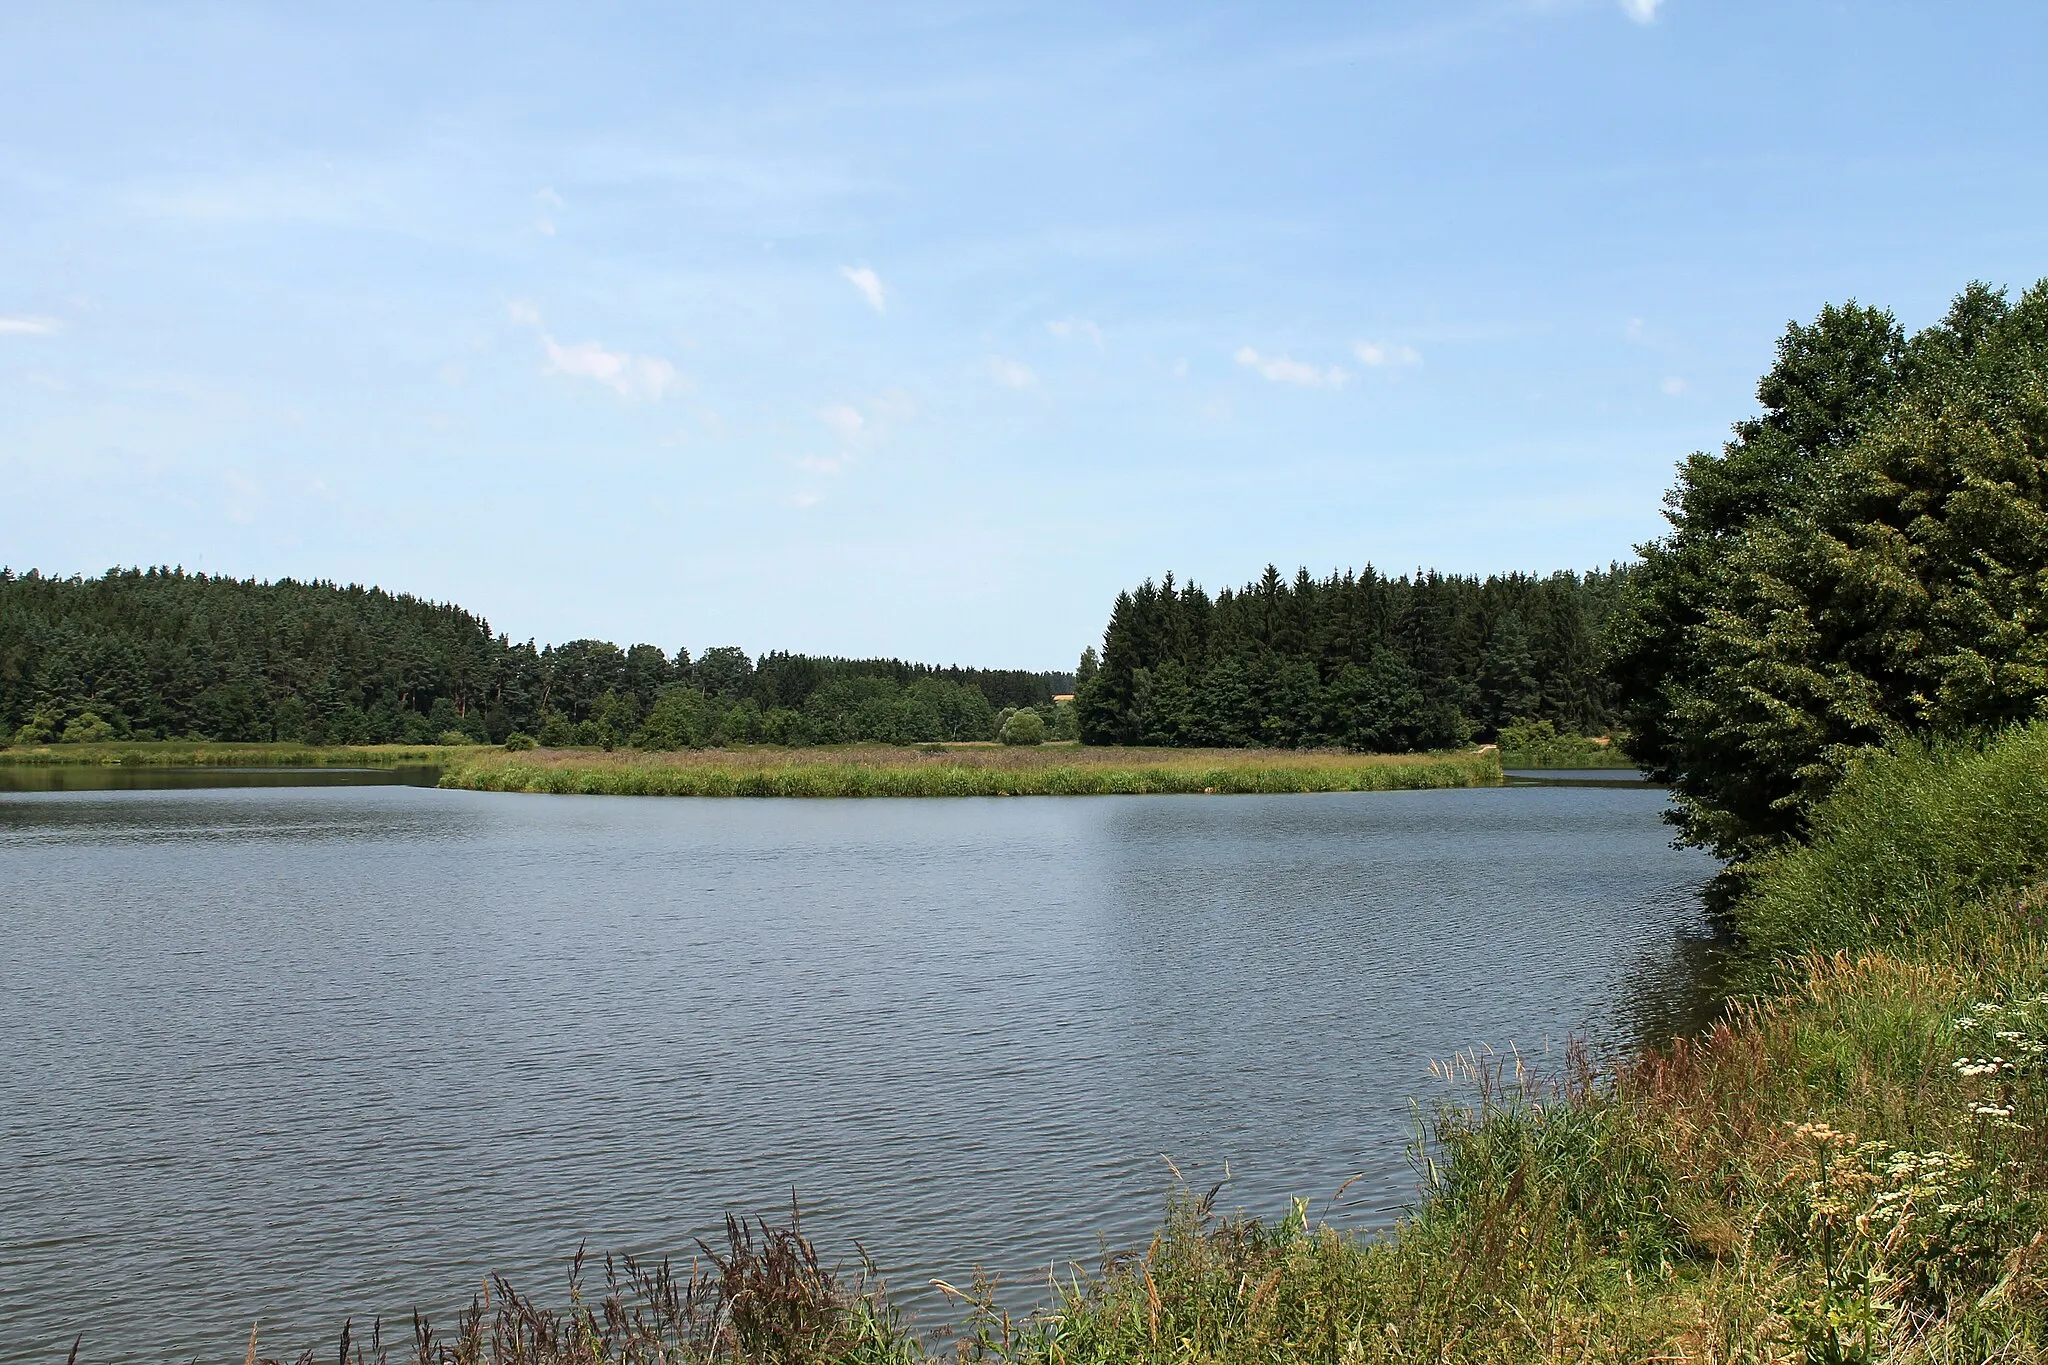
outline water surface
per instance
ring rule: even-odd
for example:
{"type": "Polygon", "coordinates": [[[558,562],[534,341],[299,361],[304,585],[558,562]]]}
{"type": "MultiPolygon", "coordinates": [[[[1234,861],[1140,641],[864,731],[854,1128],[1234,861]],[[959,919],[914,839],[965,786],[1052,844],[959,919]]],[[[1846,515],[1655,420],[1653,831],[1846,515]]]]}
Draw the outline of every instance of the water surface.
{"type": "Polygon", "coordinates": [[[84,1328],[83,1360],[236,1358],[260,1315],[266,1351],[332,1340],[342,1316],[448,1309],[494,1268],[551,1288],[575,1247],[684,1252],[727,1211],[785,1207],[794,1187],[827,1254],[849,1256],[857,1236],[904,1292],[987,1265],[1027,1301],[1049,1266],[1143,1238],[1173,1182],[1166,1155],[1196,1184],[1229,1176],[1222,1203],[1275,1214],[1294,1193],[1324,1200],[1357,1175],[1332,1220],[1383,1225],[1412,1197],[1412,1101],[1438,1095],[1427,1064],[1463,1048],[1553,1048],[1574,1030],[1611,1043],[1668,1026],[1684,1006],[1704,858],[1670,849],[1655,789],[1587,786],[1269,797],[806,801],[551,797],[371,786],[34,794],[0,800],[0,1361],[54,1360],[84,1328]]]}

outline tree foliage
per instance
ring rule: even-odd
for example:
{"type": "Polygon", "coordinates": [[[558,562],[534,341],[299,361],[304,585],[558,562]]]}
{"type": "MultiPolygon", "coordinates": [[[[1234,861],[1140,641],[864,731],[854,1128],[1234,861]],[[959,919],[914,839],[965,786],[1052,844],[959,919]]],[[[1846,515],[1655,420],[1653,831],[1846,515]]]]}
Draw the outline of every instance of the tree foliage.
{"type": "Polygon", "coordinates": [[[1317,580],[1301,569],[1291,582],[1270,565],[1259,581],[1211,597],[1196,585],[1148,581],[1116,598],[1100,655],[1088,650],[1077,673],[1080,734],[1088,743],[1305,747],[1330,745],[1394,753],[1451,747],[1520,719],[1545,718],[1575,733],[1601,733],[1613,718],[1609,690],[1600,672],[1596,641],[1623,571],[1472,577],[1426,573],[1389,578],[1370,567],[1317,580]]]}
{"type": "Polygon", "coordinates": [[[2003,292],[1973,283],[1940,322],[1907,339],[1890,313],[1853,304],[1825,308],[1812,324],[1789,326],[1758,389],[1763,415],[1739,425],[1720,453],[1690,456],[1666,500],[1670,533],[1643,548],[1611,627],[1611,668],[1636,757],[1673,786],[1683,837],[1740,863],[1803,836],[1809,813],[1867,747],[1917,737],[1979,734],[2042,714],[2048,694],[2048,281],[2010,303],[2003,292]]]}

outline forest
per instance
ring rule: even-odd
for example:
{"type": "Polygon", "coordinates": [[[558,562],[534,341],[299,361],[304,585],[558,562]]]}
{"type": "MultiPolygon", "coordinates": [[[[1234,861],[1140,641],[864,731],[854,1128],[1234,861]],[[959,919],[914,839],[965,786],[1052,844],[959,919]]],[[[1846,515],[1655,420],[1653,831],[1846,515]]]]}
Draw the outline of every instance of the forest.
{"type": "Polygon", "coordinates": [[[1464,576],[1427,572],[1388,578],[1370,567],[1314,580],[1304,568],[1290,582],[1269,565],[1261,579],[1214,596],[1169,574],[1117,596],[1100,653],[1084,654],[1079,670],[1079,731],[1089,743],[1219,746],[1338,747],[1389,752],[1443,749],[1497,736],[1504,725],[1545,719],[1564,733],[1603,734],[1615,719],[1613,692],[1601,669],[1600,637],[1629,571],[1621,566],[1583,574],[1464,576]]]}
{"type": "Polygon", "coordinates": [[[993,739],[1009,713],[1031,709],[1053,732],[1072,729],[1072,707],[1055,707],[1053,697],[1073,690],[1071,674],[933,666],[890,659],[856,660],[771,651],[755,659],[734,645],[690,652],[585,639],[544,647],[512,641],[463,608],[355,585],[243,580],[152,568],[111,570],[97,578],[60,578],[0,569],[0,735],[19,743],[171,739],[349,744],[505,741],[521,734],[547,744],[672,748],[724,743],[908,742],[993,739]]]}

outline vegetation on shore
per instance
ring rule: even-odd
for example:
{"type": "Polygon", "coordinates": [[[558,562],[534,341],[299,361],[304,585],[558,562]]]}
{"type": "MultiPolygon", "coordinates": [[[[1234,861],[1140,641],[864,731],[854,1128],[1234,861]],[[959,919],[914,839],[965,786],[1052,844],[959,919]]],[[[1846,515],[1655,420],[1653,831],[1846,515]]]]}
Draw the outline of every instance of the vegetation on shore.
{"type": "Polygon", "coordinates": [[[431,745],[313,746],[301,744],[158,741],[154,742],[113,742],[0,746],[0,766],[252,767],[259,768],[330,767],[383,767],[433,765],[447,761],[451,756],[474,751],[470,746],[431,745]]]}
{"type": "Polygon", "coordinates": [[[791,749],[762,748],[664,753],[626,751],[475,750],[450,754],[440,784],[474,790],[617,795],[853,797],[1284,793],[1399,790],[1497,785],[1502,779],[1498,757],[1490,751],[1398,756],[1296,751],[1099,749],[1052,743],[1043,746],[949,745],[791,749]]]}
{"type": "Polygon", "coordinates": [[[1635,768],[1635,764],[1622,746],[1605,737],[1591,737],[1560,731],[1548,720],[1514,722],[1500,729],[1497,744],[1504,768],[1547,768],[1558,769],[1635,768]]]}

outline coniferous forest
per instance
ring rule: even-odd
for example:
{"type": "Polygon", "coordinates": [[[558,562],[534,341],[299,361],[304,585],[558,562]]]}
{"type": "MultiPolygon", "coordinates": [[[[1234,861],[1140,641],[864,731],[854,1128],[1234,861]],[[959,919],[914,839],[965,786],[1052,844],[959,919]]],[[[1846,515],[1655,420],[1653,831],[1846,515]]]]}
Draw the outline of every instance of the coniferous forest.
{"type": "Polygon", "coordinates": [[[247,581],[160,568],[67,579],[0,570],[0,733],[22,743],[161,738],[356,744],[460,740],[499,743],[522,733],[547,746],[592,745],[671,749],[742,743],[926,742],[994,739],[1010,711],[1038,711],[1049,736],[1105,744],[1332,747],[1394,752],[1455,747],[1516,720],[1548,719],[1562,732],[1601,733],[1612,719],[1595,643],[1622,574],[1383,577],[1371,569],[1313,581],[1304,570],[1290,583],[1269,567],[1263,580],[1210,597],[1196,586],[1146,583],[1116,599],[1100,656],[1089,648],[1077,674],[949,667],[713,647],[700,653],[586,639],[544,647],[513,642],[464,608],[353,585],[247,581]],[[1078,705],[1054,705],[1079,682],[1078,705]]]}
{"type": "Polygon", "coordinates": [[[1303,569],[1289,583],[1270,565],[1261,580],[1211,596],[1195,585],[1148,581],[1116,598],[1100,658],[1092,650],[1081,660],[1079,732],[1090,743],[1226,746],[1334,746],[1386,752],[1441,749],[1492,736],[1515,721],[1546,720],[1561,732],[1603,734],[1613,718],[1612,692],[1601,671],[1599,639],[1627,571],[1476,577],[1432,573],[1387,578],[1370,567],[1315,580],[1303,569]]]}
{"type": "Polygon", "coordinates": [[[124,739],[188,739],[352,744],[433,742],[448,738],[497,743],[522,732],[544,743],[673,748],[723,743],[906,742],[994,738],[1005,711],[1031,707],[1059,725],[1053,696],[1072,690],[1071,674],[941,667],[885,659],[854,660],[772,652],[755,659],[732,645],[690,652],[585,639],[547,647],[512,642],[468,610],[371,588],[283,580],[265,583],[158,568],[65,579],[0,570],[0,734],[21,743],[124,739]]]}

